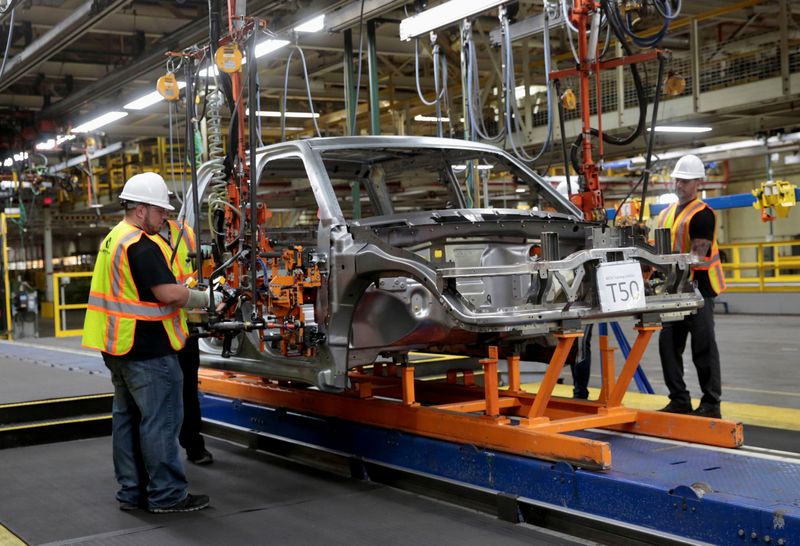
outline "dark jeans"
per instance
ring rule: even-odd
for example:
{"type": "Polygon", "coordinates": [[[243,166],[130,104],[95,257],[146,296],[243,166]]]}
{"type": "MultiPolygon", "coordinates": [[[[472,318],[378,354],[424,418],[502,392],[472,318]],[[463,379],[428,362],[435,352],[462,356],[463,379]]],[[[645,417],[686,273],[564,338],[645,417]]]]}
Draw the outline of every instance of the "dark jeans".
{"type": "Polygon", "coordinates": [[[576,360],[571,367],[573,382],[573,397],[577,399],[588,399],[589,394],[588,385],[590,379],[591,365],[591,345],[592,329],[593,325],[589,324],[584,327],[584,336],[577,341],[582,345],[576,356],[576,360]]]}
{"type": "Polygon", "coordinates": [[[182,378],[176,356],[171,355],[140,361],[131,361],[104,354],[105,364],[111,372],[114,394],[112,416],[112,444],[115,475],[120,486],[116,496],[119,502],[138,504],[146,501],[150,508],[169,506],[184,499],[187,494],[187,482],[180,457],[177,438],[182,419],[181,388],[182,378]]]}
{"type": "Polygon", "coordinates": [[[665,382],[669,390],[671,401],[683,405],[691,405],[690,394],[684,381],[684,372],[683,355],[688,335],[691,334],[691,347],[692,359],[697,371],[700,387],[703,394],[700,404],[719,406],[721,397],[721,378],[719,354],[715,338],[713,309],[715,298],[705,297],[703,307],[694,315],[687,316],[683,320],[664,324],[659,340],[659,350],[665,382]]]}
{"type": "Polygon", "coordinates": [[[183,421],[179,436],[180,445],[186,450],[187,455],[190,459],[198,457],[205,448],[203,436],[200,434],[202,422],[198,394],[198,380],[199,358],[198,338],[190,337],[182,350],[178,352],[178,358],[183,375],[183,410],[184,414],[183,421]]]}

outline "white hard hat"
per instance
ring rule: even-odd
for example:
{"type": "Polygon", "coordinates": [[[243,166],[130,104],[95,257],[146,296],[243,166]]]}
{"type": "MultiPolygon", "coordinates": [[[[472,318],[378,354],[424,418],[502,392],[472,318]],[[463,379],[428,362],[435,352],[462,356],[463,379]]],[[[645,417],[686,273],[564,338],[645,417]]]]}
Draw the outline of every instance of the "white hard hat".
{"type": "Polygon", "coordinates": [[[119,197],[120,200],[148,204],[160,207],[171,211],[175,208],[169,204],[169,192],[166,184],[164,180],[159,174],[151,172],[145,172],[133,176],[127,180],[119,197]]]}
{"type": "Polygon", "coordinates": [[[705,179],[705,168],[701,159],[695,155],[688,154],[680,158],[676,164],[671,174],[672,178],[685,179],[705,179]]]}

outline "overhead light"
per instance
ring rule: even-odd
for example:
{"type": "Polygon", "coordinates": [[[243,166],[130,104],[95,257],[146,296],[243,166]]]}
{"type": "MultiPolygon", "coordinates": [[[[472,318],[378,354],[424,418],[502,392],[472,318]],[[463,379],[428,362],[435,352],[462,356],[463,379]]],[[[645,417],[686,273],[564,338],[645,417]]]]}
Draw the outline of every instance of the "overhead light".
{"type": "MultiPolygon", "coordinates": [[[[459,172],[465,171],[467,168],[467,164],[456,164],[452,165],[452,170],[459,172]]],[[[477,170],[492,170],[494,167],[494,165],[488,164],[477,164],[477,170]]]]}
{"type": "Polygon", "coordinates": [[[325,16],[326,15],[322,14],[307,21],[299,25],[294,27],[293,31],[300,33],[311,33],[318,32],[324,29],[325,21],[325,16]]]}
{"type": "Polygon", "coordinates": [[[76,138],[76,135],[60,135],[53,139],[49,139],[43,142],[38,143],[35,147],[37,151],[48,151],[54,149],[61,144],[66,141],[72,140],[76,138]]]}
{"type": "Polygon", "coordinates": [[[258,58],[262,57],[287,45],[290,43],[288,40],[280,39],[267,39],[257,44],[255,50],[255,57],[258,58]]]}
{"type": "MultiPolygon", "coordinates": [[[[712,131],[712,127],[700,126],[679,126],[657,125],[654,132],[671,133],[703,133],[712,131]]],[[[648,127],[648,131],[652,130],[648,127]]]]}
{"type": "Polygon", "coordinates": [[[128,115],[128,112],[114,111],[115,112],[110,112],[100,116],[76,127],[71,130],[72,133],[85,133],[90,132],[124,117],[128,115]]]}
{"type": "Polygon", "coordinates": [[[401,21],[399,30],[401,40],[406,41],[426,34],[436,29],[441,28],[483,12],[504,3],[509,0],[451,0],[442,4],[401,21]]]}
{"type": "Polygon", "coordinates": [[[6,167],[12,167],[14,162],[15,161],[11,158],[7,158],[3,163],[3,166],[6,167]]]}
{"type": "MultiPolygon", "coordinates": [[[[311,112],[285,112],[284,114],[286,118],[296,118],[311,119],[312,117],[319,118],[320,114],[316,112],[312,114],[311,112]]],[[[263,117],[280,118],[282,113],[278,111],[258,111],[256,112],[259,117],[263,117]]],[[[249,109],[246,109],[246,115],[249,115],[249,109]]]]}
{"type": "MultiPolygon", "coordinates": [[[[124,108],[130,110],[142,110],[165,99],[161,94],[156,91],[154,91],[124,105],[124,108]]],[[[186,85],[186,83],[182,81],[178,81],[178,88],[183,89],[186,85]]]]}
{"type": "Polygon", "coordinates": [[[516,193],[523,193],[527,191],[527,188],[523,186],[519,187],[518,186],[515,190],[516,193]]]}
{"type": "MultiPolygon", "coordinates": [[[[427,116],[419,114],[414,117],[414,121],[429,122],[438,122],[440,119],[435,116],[427,116]]],[[[448,122],[450,121],[449,117],[441,117],[441,122],[448,122]]]]}

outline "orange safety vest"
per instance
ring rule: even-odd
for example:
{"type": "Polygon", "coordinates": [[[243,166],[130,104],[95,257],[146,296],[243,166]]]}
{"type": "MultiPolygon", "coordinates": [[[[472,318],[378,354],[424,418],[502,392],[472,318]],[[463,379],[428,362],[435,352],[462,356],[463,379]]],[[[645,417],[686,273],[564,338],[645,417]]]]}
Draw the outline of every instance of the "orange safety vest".
{"type": "MultiPolygon", "coordinates": [[[[658,228],[670,228],[672,239],[672,248],[674,252],[687,253],[691,251],[690,223],[694,215],[707,208],[716,215],[711,207],[698,198],[688,203],[676,218],[675,213],[680,203],[674,203],[661,212],[658,217],[658,228]]],[[[708,271],[709,279],[712,290],[719,296],[726,288],[726,284],[721,263],[716,236],[716,225],[709,257],[703,265],[694,266],[693,270],[701,270],[708,271]]]]}
{"type": "Polygon", "coordinates": [[[160,246],[167,257],[168,264],[179,283],[184,283],[187,279],[195,274],[196,270],[194,266],[194,261],[188,254],[195,254],[195,237],[194,232],[191,227],[184,223],[184,229],[181,235],[181,226],[176,222],[168,219],[169,241],[165,241],[161,235],[148,236],[160,246]],[[176,254],[173,261],[172,258],[172,253],[176,254]]]}
{"type": "MultiPolygon", "coordinates": [[[[169,241],[165,240],[160,234],[149,236],[162,250],[172,271],[178,282],[184,284],[187,279],[195,274],[195,270],[193,266],[193,260],[188,255],[195,252],[195,240],[194,231],[185,222],[183,235],[179,224],[172,220],[168,220],[169,241]]],[[[180,314],[182,323],[188,331],[188,316],[185,309],[181,309],[180,314]]]]}
{"type": "Polygon", "coordinates": [[[183,348],[189,332],[178,308],[140,300],[128,263],[128,248],[139,240],[145,232],[123,220],[106,236],[99,250],[92,279],[83,332],[82,345],[117,356],[127,354],[132,348],[137,320],[162,322],[173,349],[177,351],[183,348]]]}

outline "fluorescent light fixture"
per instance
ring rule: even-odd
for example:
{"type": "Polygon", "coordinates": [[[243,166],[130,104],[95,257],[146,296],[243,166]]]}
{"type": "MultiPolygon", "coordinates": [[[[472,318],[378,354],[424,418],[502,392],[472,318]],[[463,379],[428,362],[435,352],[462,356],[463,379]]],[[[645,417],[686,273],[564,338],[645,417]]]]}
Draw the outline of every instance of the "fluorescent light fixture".
{"type": "MultiPolygon", "coordinates": [[[[300,118],[304,119],[319,118],[320,114],[316,112],[312,115],[312,112],[285,112],[285,118],[300,118]]],[[[281,113],[278,111],[257,111],[257,115],[261,117],[281,118],[281,113]]],[[[246,109],[246,115],[249,115],[249,109],[246,109]]]]}
{"type": "Polygon", "coordinates": [[[20,162],[28,159],[29,155],[28,152],[20,152],[22,153],[14,154],[13,159],[16,162],[20,162]]]}
{"type": "Polygon", "coordinates": [[[113,111],[93,119],[72,129],[71,133],[87,133],[97,129],[122,118],[128,115],[128,112],[117,111],[113,111]]]}
{"type": "Polygon", "coordinates": [[[311,33],[318,32],[324,29],[325,21],[325,16],[326,15],[322,14],[307,21],[293,28],[294,32],[303,33],[311,33]]]}
{"type": "MultiPolygon", "coordinates": [[[[124,105],[124,108],[130,110],[142,110],[165,99],[156,90],[124,105]]],[[[179,89],[183,89],[186,85],[186,83],[182,81],[177,82],[179,89]]]]}
{"type": "MultiPolygon", "coordinates": [[[[669,133],[703,133],[712,131],[712,127],[700,126],[679,126],[657,125],[654,132],[669,133]]],[[[652,130],[651,128],[648,128],[648,132],[652,130]]]]}
{"type": "Polygon", "coordinates": [[[255,50],[255,57],[259,58],[279,49],[291,43],[287,40],[281,39],[267,39],[257,44],[255,50]]]}
{"type": "Polygon", "coordinates": [[[6,167],[12,167],[14,162],[12,158],[8,158],[3,162],[3,166],[6,167]]]}
{"type": "Polygon", "coordinates": [[[74,135],[60,135],[53,139],[49,139],[46,141],[39,143],[35,146],[36,150],[43,151],[53,150],[59,145],[66,141],[72,140],[77,137],[74,135]]]}
{"type": "MultiPolygon", "coordinates": [[[[452,165],[452,170],[459,172],[465,171],[467,168],[467,164],[456,164],[452,165]]],[[[477,170],[490,170],[494,168],[494,165],[486,164],[477,164],[477,170]]]]}
{"type": "MultiPolygon", "coordinates": [[[[414,121],[427,122],[438,122],[438,118],[434,116],[427,116],[419,114],[414,117],[414,121]]],[[[449,117],[444,117],[444,115],[441,119],[442,122],[448,122],[450,121],[449,117]]]]}
{"type": "Polygon", "coordinates": [[[525,193],[527,190],[527,188],[525,187],[517,187],[515,190],[516,193],[525,193]]]}
{"type": "Polygon", "coordinates": [[[54,149],[56,145],[55,139],[47,139],[49,140],[36,144],[35,149],[39,151],[45,151],[54,149]]]}
{"type": "Polygon", "coordinates": [[[483,12],[507,2],[509,0],[451,0],[435,7],[401,21],[399,31],[401,40],[406,41],[420,36],[483,12]]]}

